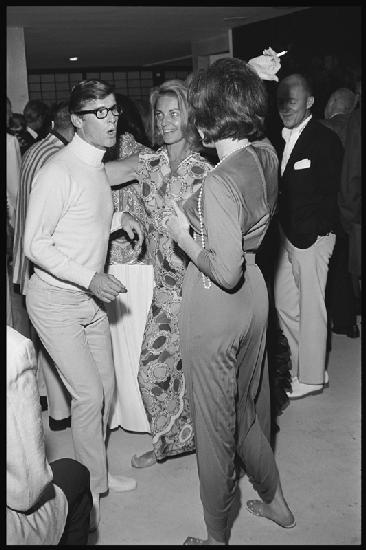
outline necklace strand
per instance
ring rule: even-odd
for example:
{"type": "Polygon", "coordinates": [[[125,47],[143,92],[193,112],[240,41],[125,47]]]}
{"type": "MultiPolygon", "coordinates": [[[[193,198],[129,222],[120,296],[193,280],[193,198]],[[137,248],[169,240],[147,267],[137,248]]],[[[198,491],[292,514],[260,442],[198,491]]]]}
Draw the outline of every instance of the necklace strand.
{"type": "MultiPolygon", "coordinates": [[[[203,187],[203,183],[199,192],[198,203],[198,211],[200,228],[201,236],[201,241],[202,249],[206,249],[205,248],[204,228],[203,223],[202,203],[203,187]]],[[[236,152],[249,146],[248,140],[245,144],[233,150],[228,153],[217,163],[215,167],[218,167],[224,160],[235,152],[236,152]]],[[[209,289],[212,285],[212,281],[206,276],[201,272],[202,281],[205,289],[209,289]]],[[[194,238],[196,241],[196,232],[194,232],[194,238]]]]}
{"type": "MultiPolygon", "coordinates": [[[[202,183],[201,188],[199,193],[198,202],[198,211],[200,228],[201,236],[201,241],[202,249],[205,249],[205,244],[203,220],[202,209],[202,199],[203,189],[203,185],[202,183]]],[[[208,289],[212,286],[212,281],[201,272],[201,276],[204,288],[208,289]]],[[[196,233],[194,233],[194,237],[196,241],[196,233]]]]}
{"type": "Polygon", "coordinates": [[[243,143],[241,146],[234,149],[222,157],[222,158],[215,166],[215,168],[219,166],[226,158],[230,156],[234,153],[249,146],[249,142],[247,139],[244,145],[243,143]]]}

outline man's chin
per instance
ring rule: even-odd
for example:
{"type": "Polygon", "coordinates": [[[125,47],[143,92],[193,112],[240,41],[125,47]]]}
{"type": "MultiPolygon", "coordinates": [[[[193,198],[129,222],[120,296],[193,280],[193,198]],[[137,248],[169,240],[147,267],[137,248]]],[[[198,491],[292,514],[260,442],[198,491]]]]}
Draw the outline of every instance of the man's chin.
{"type": "Polygon", "coordinates": [[[105,143],[105,147],[109,148],[113,147],[116,143],[117,140],[116,137],[111,138],[107,139],[107,142],[105,143]]]}

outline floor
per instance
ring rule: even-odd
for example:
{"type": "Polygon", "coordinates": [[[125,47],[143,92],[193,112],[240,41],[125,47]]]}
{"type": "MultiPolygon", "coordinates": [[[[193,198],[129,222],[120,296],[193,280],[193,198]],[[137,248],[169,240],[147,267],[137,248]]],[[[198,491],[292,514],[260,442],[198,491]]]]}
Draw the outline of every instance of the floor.
{"type": "MultiPolygon", "coordinates": [[[[232,530],[230,545],[360,545],[361,539],[361,340],[334,334],[328,368],[331,385],[321,394],[291,402],[279,419],[280,432],[277,437],[275,453],[285,496],[296,518],[296,528],[286,530],[265,519],[252,516],[245,508],[245,501],[256,496],[246,477],[240,480],[242,504],[232,530]]],[[[188,535],[202,537],[206,536],[200,499],[195,454],[175,458],[146,469],[136,470],[130,466],[131,455],[151,448],[150,435],[129,433],[119,428],[111,432],[108,447],[110,472],[136,477],[138,485],[134,492],[109,494],[101,500],[101,522],[98,531],[89,537],[89,545],[181,545],[188,535]]],[[[73,455],[70,429],[60,432],[49,432],[46,411],[44,414],[48,460],[73,455]]]]}

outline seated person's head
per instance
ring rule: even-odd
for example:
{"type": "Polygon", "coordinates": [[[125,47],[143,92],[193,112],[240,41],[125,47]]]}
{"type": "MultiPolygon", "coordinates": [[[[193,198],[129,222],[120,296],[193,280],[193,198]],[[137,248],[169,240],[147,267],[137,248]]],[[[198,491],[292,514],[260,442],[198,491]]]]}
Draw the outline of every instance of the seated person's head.
{"type": "Polygon", "coordinates": [[[267,95],[265,86],[255,71],[244,61],[234,58],[224,58],[215,62],[206,69],[193,74],[190,78],[189,91],[188,97],[191,109],[191,116],[203,136],[204,144],[208,144],[224,139],[230,138],[234,140],[247,139],[251,141],[262,138],[264,134],[264,120],[267,109],[267,95]]]}

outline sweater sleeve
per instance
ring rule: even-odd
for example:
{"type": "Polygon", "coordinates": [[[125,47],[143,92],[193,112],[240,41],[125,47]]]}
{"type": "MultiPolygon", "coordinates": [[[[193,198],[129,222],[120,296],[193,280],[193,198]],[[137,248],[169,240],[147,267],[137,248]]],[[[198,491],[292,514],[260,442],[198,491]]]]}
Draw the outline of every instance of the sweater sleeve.
{"type": "Polygon", "coordinates": [[[242,278],[244,257],[242,242],[242,234],[240,221],[241,213],[241,203],[233,187],[223,180],[210,175],[205,184],[203,196],[203,206],[204,224],[207,230],[206,248],[200,252],[197,261],[197,265],[201,271],[211,278],[218,285],[228,290],[233,289],[242,278]]]}
{"type": "Polygon", "coordinates": [[[27,215],[24,238],[24,253],[34,264],[62,280],[76,284],[87,289],[96,271],[84,266],[62,253],[55,245],[53,239],[53,234],[58,223],[69,205],[71,193],[71,179],[62,165],[52,164],[52,166],[46,165],[38,172],[34,187],[31,191],[27,215]]]}
{"type": "Polygon", "coordinates": [[[46,458],[43,429],[36,377],[37,363],[34,347],[31,341],[8,329],[7,336],[7,505],[13,509],[20,511],[27,511],[39,501],[41,495],[52,480],[52,472],[46,458]]]}
{"type": "Polygon", "coordinates": [[[7,351],[6,366],[7,388],[7,412],[6,416],[7,434],[6,456],[7,466],[6,492],[7,496],[6,523],[6,539],[8,545],[57,545],[61,537],[66,521],[68,509],[67,498],[61,489],[52,483],[53,474],[46,457],[44,434],[36,375],[37,371],[37,363],[35,351],[32,342],[10,327],[7,327],[7,351]]]}

